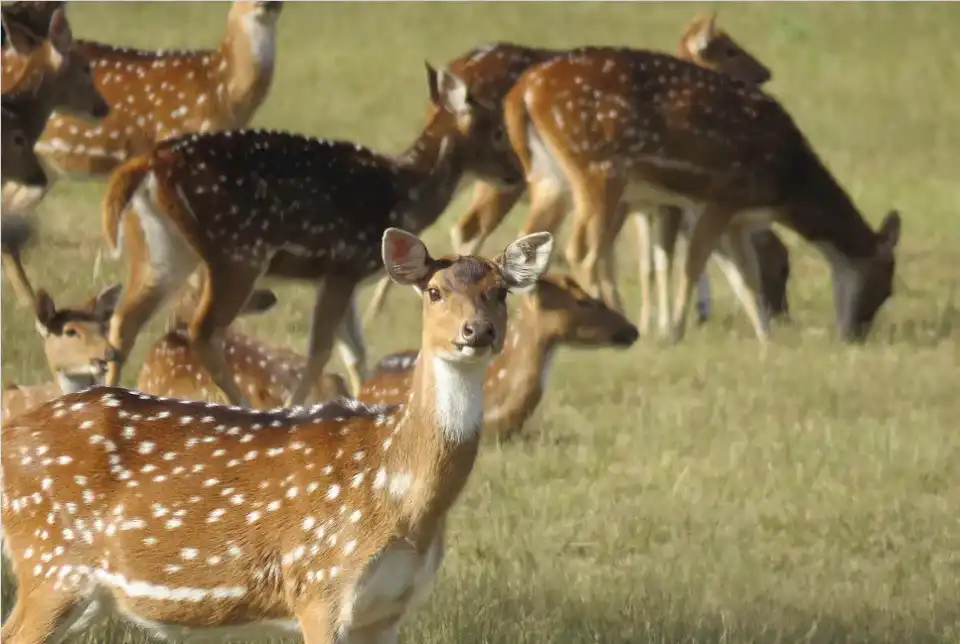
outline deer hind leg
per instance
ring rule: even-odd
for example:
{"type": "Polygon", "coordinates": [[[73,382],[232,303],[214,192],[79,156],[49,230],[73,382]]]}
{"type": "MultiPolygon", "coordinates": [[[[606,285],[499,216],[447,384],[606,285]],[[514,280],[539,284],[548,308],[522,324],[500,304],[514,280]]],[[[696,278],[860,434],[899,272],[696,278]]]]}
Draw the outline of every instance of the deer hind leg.
{"type": "Polygon", "coordinates": [[[674,321],[671,338],[674,343],[681,341],[685,333],[688,312],[692,303],[693,285],[703,272],[707,261],[719,243],[719,239],[728,225],[732,214],[730,208],[710,203],[696,219],[689,240],[685,265],[680,277],[675,300],[674,321]]]}
{"type": "Polygon", "coordinates": [[[467,212],[451,230],[451,239],[454,252],[461,255],[472,255],[478,253],[484,242],[501,223],[525,191],[525,186],[509,187],[500,187],[479,179],[475,184],[473,200],[467,212]]]}
{"type": "Polygon", "coordinates": [[[189,326],[189,338],[193,349],[211,378],[233,405],[249,406],[249,402],[240,390],[234,372],[227,362],[223,352],[224,332],[245,307],[263,270],[245,265],[208,265],[199,305],[189,326]]]}
{"type": "Polygon", "coordinates": [[[7,644],[58,644],[80,626],[85,626],[88,620],[81,620],[90,607],[92,598],[84,598],[45,586],[35,586],[29,590],[22,584],[18,590],[18,595],[14,609],[0,631],[0,640],[7,644]]]}
{"type": "Polygon", "coordinates": [[[349,305],[336,331],[336,344],[347,371],[353,395],[358,395],[367,374],[367,351],[362,329],[357,313],[356,294],[350,297],[349,305]]]}
{"type": "Polygon", "coordinates": [[[717,254],[717,260],[738,300],[746,312],[757,336],[761,343],[765,343],[769,332],[769,313],[762,297],[759,266],[755,248],[750,237],[750,231],[733,225],[721,239],[720,248],[721,252],[717,254]]]}
{"type": "Polygon", "coordinates": [[[2,263],[5,275],[13,288],[18,306],[25,308],[32,307],[35,301],[35,293],[26,274],[19,252],[15,252],[9,253],[5,251],[2,254],[2,263]]]}
{"type": "Polygon", "coordinates": [[[393,282],[387,275],[383,275],[377,283],[376,288],[364,314],[363,319],[363,326],[367,327],[379,313],[385,301],[386,296],[392,287],[393,282]]]}
{"type": "Polygon", "coordinates": [[[646,212],[641,211],[633,213],[637,237],[639,269],[639,277],[641,297],[640,319],[638,329],[643,336],[649,335],[650,327],[651,290],[653,267],[653,257],[652,250],[653,246],[651,226],[652,222],[650,215],[646,212]]]}
{"type": "Polygon", "coordinates": [[[619,206],[623,194],[624,184],[611,178],[609,172],[598,168],[577,170],[577,176],[571,181],[576,214],[571,235],[565,250],[567,258],[574,276],[588,293],[603,300],[608,307],[623,310],[615,284],[604,289],[599,270],[603,262],[609,262],[615,239],[623,219],[619,206]]]}
{"type": "Polygon", "coordinates": [[[616,243],[629,212],[629,205],[621,200],[614,208],[613,221],[602,242],[603,250],[600,254],[598,265],[600,280],[601,298],[615,310],[624,314],[623,304],[618,287],[616,253],[617,247],[616,243]]]}
{"type": "Polygon", "coordinates": [[[335,336],[351,304],[356,286],[356,280],[350,278],[328,275],[318,284],[311,323],[307,364],[295,391],[286,402],[284,406],[295,406],[302,405],[321,376],[330,356],[335,336]]]}
{"type": "Polygon", "coordinates": [[[676,254],[676,246],[682,224],[682,211],[672,206],[658,206],[656,212],[652,253],[656,280],[657,292],[658,332],[661,337],[666,337],[670,331],[672,320],[671,309],[669,297],[670,285],[672,279],[676,254]]]}
{"type": "Polygon", "coordinates": [[[114,359],[109,363],[105,384],[112,386],[119,384],[122,369],[142,328],[171,295],[179,290],[199,263],[199,258],[169,221],[155,211],[147,199],[139,194],[134,199],[134,207],[128,210],[122,221],[123,241],[130,263],[128,276],[123,288],[120,300],[111,318],[108,339],[115,352],[114,359]]]}

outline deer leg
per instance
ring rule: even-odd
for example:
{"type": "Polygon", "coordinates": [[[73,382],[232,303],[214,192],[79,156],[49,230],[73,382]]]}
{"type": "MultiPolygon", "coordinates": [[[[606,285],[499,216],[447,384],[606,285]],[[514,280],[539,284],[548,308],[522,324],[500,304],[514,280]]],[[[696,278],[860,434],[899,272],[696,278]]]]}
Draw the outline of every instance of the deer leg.
{"type": "Polygon", "coordinates": [[[2,196],[3,210],[10,213],[29,214],[35,210],[52,186],[55,180],[51,173],[47,171],[47,185],[42,187],[24,185],[14,181],[7,182],[3,187],[2,196]]]}
{"type": "Polygon", "coordinates": [[[293,406],[302,405],[315,384],[319,379],[330,356],[334,338],[354,295],[357,280],[329,275],[318,284],[311,324],[307,363],[300,382],[285,406],[293,406]]]}
{"type": "Polygon", "coordinates": [[[641,303],[639,325],[639,332],[644,336],[649,334],[650,327],[651,290],[653,267],[651,217],[647,212],[636,212],[633,217],[637,234],[641,303]]]}
{"type": "Polygon", "coordinates": [[[354,294],[350,299],[348,308],[336,332],[336,343],[342,359],[347,370],[352,392],[355,396],[358,394],[367,375],[367,353],[361,325],[357,314],[356,295],[354,294]]]}
{"type": "Polygon", "coordinates": [[[23,307],[32,307],[35,301],[35,293],[26,275],[19,252],[7,253],[9,252],[2,252],[2,263],[5,275],[12,286],[15,294],[18,306],[23,307]]]}
{"type": "Polygon", "coordinates": [[[387,618],[363,627],[350,629],[346,644],[395,644],[398,640],[400,622],[400,618],[387,618]]]}
{"type": "Polygon", "coordinates": [[[712,294],[710,282],[706,270],[704,270],[698,279],[697,286],[697,298],[696,307],[698,324],[702,324],[708,320],[710,315],[712,294]]]}
{"type": "Polygon", "coordinates": [[[601,297],[612,308],[620,313],[624,312],[622,300],[618,288],[616,254],[616,243],[626,219],[628,211],[628,204],[620,200],[614,207],[612,224],[605,233],[602,243],[603,249],[598,266],[600,274],[601,297]]]}
{"type": "Polygon", "coordinates": [[[676,245],[682,222],[682,216],[678,209],[668,206],[658,206],[656,210],[656,221],[653,254],[654,267],[657,287],[658,331],[661,337],[667,336],[670,330],[672,319],[669,297],[670,286],[676,253],[676,245]]]}
{"type": "Polygon", "coordinates": [[[66,638],[71,629],[82,616],[89,606],[91,600],[60,592],[46,586],[37,586],[29,590],[22,584],[18,589],[18,596],[13,611],[0,631],[0,641],[11,644],[57,644],[66,638]]]}
{"type": "Polygon", "coordinates": [[[207,278],[204,282],[199,304],[189,326],[188,333],[191,345],[210,377],[232,404],[249,407],[250,403],[241,391],[233,371],[223,354],[223,334],[245,307],[263,271],[244,265],[212,265],[207,267],[207,278]]]}
{"type": "Polygon", "coordinates": [[[363,326],[367,327],[379,313],[385,300],[386,296],[392,287],[393,282],[387,275],[383,275],[377,283],[376,288],[363,317],[363,326]]]}
{"type": "Polygon", "coordinates": [[[527,188],[523,185],[509,188],[500,187],[479,179],[475,184],[473,200],[467,212],[451,230],[451,239],[454,252],[460,255],[472,255],[478,252],[491,233],[499,226],[527,188]]]}
{"type": "Polygon", "coordinates": [[[765,344],[769,331],[769,315],[761,295],[759,267],[755,249],[749,237],[750,231],[737,227],[731,227],[721,239],[721,248],[723,252],[717,254],[718,261],[734,293],[746,312],[757,336],[761,343],[765,344]]]}
{"type": "MultiPolygon", "coordinates": [[[[602,297],[603,293],[598,268],[602,258],[612,249],[611,239],[618,231],[618,224],[621,218],[619,208],[624,186],[621,182],[612,180],[607,171],[599,169],[588,169],[582,170],[571,164],[569,168],[579,174],[571,177],[575,216],[572,230],[565,252],[573,273],[584,289],[594,297],[602,297]]],[[[618,304],[615,298],[604,303],[613,308],[618,304]]]]}
{"type": "Polygon", "coordinates": [[[681,341],[685,333],[688,311],[692,303],[693,285],[703,271],[707,261],[719,242],[719,238],[727,226],[732,214],[730,210],[710,203],[696,220],[690,236],[684,270],[681,274],[676,295],[674,315],[675,315],[671,338],[674,343],[681,341]]]}
{"type": "Polygon", "coordinates": [[[309,602],[296,614],[304,644],[347,644],[347,637],[336,629],[333,620],[334,612],[330,605],[329,600],[317,599],[309,602]]]}

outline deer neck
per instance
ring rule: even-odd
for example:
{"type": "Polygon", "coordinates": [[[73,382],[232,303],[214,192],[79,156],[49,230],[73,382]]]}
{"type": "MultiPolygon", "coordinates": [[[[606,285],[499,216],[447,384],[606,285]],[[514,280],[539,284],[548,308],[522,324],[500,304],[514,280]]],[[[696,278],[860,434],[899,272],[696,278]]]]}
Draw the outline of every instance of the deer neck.
{"type": "Polygon", "coordinates": [[[391,445],[384,459],[384,470],[395,473],[387,487],[387,495],[398,500],[403,519],[414,533],[428,534],[437,528],[445,513],[453,504],[466,483],[476,458],[483,414],[483,382],[488,362],[468,365],[452,363],[422,349],[414,370],[412,388],[391,440],[391,445]]]}
{"type": "Polygon", "coordinates": [[[228,24],[227,32],[219,50],[219,65],[221,101],[229,112],[236,127],[242,127],[248,124],[256,110],[265,98],[272,81],[276,51],[276,32],[273,25],[263,24],[250,15],[232,17],[228,24]]]}
{"type": "Polygon", "coordinates": [[[417,234],[434,223],[448,206],[464,173],[460,142],[457,135],[438,135],[427,128],[397,161],[406,193],[398,206],[405,230],[417,234]]]}
{"type": "Polygon", "coordinates": [[[512,318],[503,350],[488,370],[484,392],[484,431],[496,435],[503,435],[518,431],[540,403],[552,368],[558,342],[552,333],[537,326],[535,313],[526,307],[522,307],[512,318]]]}
{"type": "Polygon", "coordinates": [[[56,380],[60,390],[64,395],[73,394],[93,386],[98,383],[92,375],[84,374],[67,374],[63,372],[56,372],[56,380]]]}

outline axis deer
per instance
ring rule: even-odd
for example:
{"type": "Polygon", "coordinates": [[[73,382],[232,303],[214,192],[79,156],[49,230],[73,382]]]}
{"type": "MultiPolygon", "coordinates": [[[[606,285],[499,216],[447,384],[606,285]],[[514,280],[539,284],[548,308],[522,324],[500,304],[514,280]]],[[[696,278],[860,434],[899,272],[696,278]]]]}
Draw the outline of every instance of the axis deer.
{"type": "Polygon", "coordinates": [[[352,142],[320,140],[274,131],[233,131],[192,135],[162,142],[150,153],[127,162],[112,176],[104,199],[103,220],[108,244],[116,250],[121,227],[130,260],[130,272],[110,330],[111,344],[118,349],[118,360],[111,364],[106,383],[114,386],[141,327],[197,266],[208,276],[201,302],[187,329],[193,347],[216,384],[233,404],[247,404],[218,347],[222,334],[243,307],[258,279],[264,275],[308,281],[318,284],[310,333],[307,368],[289,403],[302,403],[323,371],[336,335],[353,356],[358,374],[365,375],[365,350],[355,313],[354,290],[361,281],[383,269],[375,241],[393,223],[417,233],[434,222],[448,204],[464,171],[481,171],[489,165],[487,151],[473,142],[486,140],[495,109],[472,98],[462,81],[446,71],[437,72],[427,65],[428,84],[436,112],[408,152],[398,158],[383,156],[352,142]],[[129,203],[131,211],[120,220],[129,203]]]}
{"type": "MultiPolygon", "coordinates": [[[[476,95],[499,106],[518,78],[529,68],[558,56],[569,55],[572,51],[533,48],[507,43],[498,43],[473,49],[450,63],[448,68],[462,78],[476,95]]],[[[709,16],[697,16],[686,26],[679,41],[678,56],[702,66],[724,72],[749,83],[762,84],[770,79],[770,71],[726,32],[716,26],[716,13],[709,16]]],[[[467,212],[451,230],[451,238],[455,252],[466,254],[476,253],[525,192],[526,185],[505,186],[481,179],[475,182],[473,200],[467,212]]],[[[502,131],[489,144],[498,149],[500,162],[505,169],[512,171],[519,163],[502,131]]],[[[364,316],[366,322],[371,321],[381,309],[391,283],[385,276],[380,281],[364,316]]],[[[645,249],[652,258],[652,240],[647,232],[650,223],[645,213],[637,212],[641,254],[645,249]]],[[[531,216],[523,228],[527,233],[548,227],[555,233],[559,228],[563,212],[559,212],[555,221],[542,223],[531,216]]],[[[658,248],[658,266],[672,263],[675,240],[657,238],[664,248],[658,248]]],[[[705,273],[701,279],[699,307],[705,318],[710,306],[709,284],[705,273]]],[[[778,261],[769,266],[762,264],[764,275],[778,276],[783,273],[782,264],[778,261]]],[[[681,217],[680,212],[667,205],[660,217],[672,219],[681,217]]],[[[649,272],[641,271],[641,285],[649,288],[649,272]]],[[[662,229],[668,229],[675,225],[665,221],[662,229]]],[[[667,289],[665,278],[658,272],[658,277],[667,289]]],[[[779,255],[770,258],[780,260],[779,255]]]]}
{"type": "Polygon", "coordinates": [[[17,644],[54,643],[114,612],[156,633],[180,639],[195,635],[225,639],[300,631],[306,644],[337,642],[396,642],[401,619],[425,593],[442,560],[447,514],[469,478],[478,450],[482,417],[484,372],[506,336],[506,292],[532,287],[549,260],[553,240],[547,232],[518,239],[495,262],[473,257],[432,258],[416,236],[391,228],[383,234],[383,263],[397,283],[416,287],[423,302],[422,345],[407,405],[371,406],[347,400],[304,408],[261,411],[159,398],[119,388],[101,387],[63,397],[2,426],[2,516],[6,548],[18,586],[17,602],[0,636],[17,644]]]}
{"type": "MultiPolygon", "coordinates": [[[[87,123],[59,111],[53,115],[36,148],[47,169],[50,185],[64,176],[78,178],[105,178],[123,162],[133,156],[146,153],[159,141],[188,132],[234,129],[246,126],[266,98],[272,80],[276,54],[276,24],[282,8],[282,2],[249,2],[235,1],[228,12],[226,34],[217,50],[151,51],[121,47],[85,40],[78,40],[76,48],[91,60],[94,81],[112,108],[106,119],[96,124],[87,123]]],[[[46,191],[12,184],[5,192],[4,201],[28,213],[40,203],[46,191]]],[[[3,62],[4,76],[16,70],[18,60],[5,56],[3,62]]]]}
{"type": "MultiPolygon", "coordinates": [[[[877,232],[873,231],[782,106],[761,90],[725,75],[659,53],[621,48],[593,48],[530,69],[508,94],[504,108],[508,133],[531,183],[570,190],[577,214],[567,252],[581,282],[594,294],[598,289],[598,264],[609,255],[623,218],[617,207],[625,193],[628,201],[676,205],[696,214],[685,269],[677,293],[672,338],[678,342],[683,336],[694,283],[711,253],[722,241],[731,260],[721,262],[763,345],[768,336],[768,312],[756,302],[759,283],[756,252],[747,235],[752,228],[776,222],[791,228],[823,250],[832,268],[839,331],[845,340],[864,339],[877,312],[892,292],[894,253],[900,230],[900,215],[891,211],[877,232]]],[[[604,292],[616,291],[610,266],[604,292]]]]}
{"type": "MultiPolygon", "coordinates": [[[[15,416],[64,394],[74,393],[98,383],[106,371],[110,348],[106,340],[107,325],[119,293],[119,284],[105,289],[80,307],[58,308],[52,298],[43,288],[36,291],[34,309],[37,330],[43,340],[44,350],[48,366],[54,378],[51,382],[30,386],[6,383],[2,395],[2,418],[5,423],[15,416]]],[[[28,219],[14,215],[4,215],[0,221],[0,237],[4,251],[18,257],[34,235],[28,219]]],[[[33,287],[27,283],[26,288],[33,294],[33,287]]]]}
{"type": "MultiPolygon", "coordinates": [[[[599,300],[590,297],[572,278],[565,276],[541,276],[534,291],[522,297],[518,307],[512,313],[503,350],[488,367],[484,381],[484,407],[483,434],[504,440],[518,433],[540,403],[550,375],[556,351],[562,346],[594,348],[631,346],[639,336],[637,328],[620,313],[608,308],[599,300]]],[[[414,350],[389,355],[381,361],[358,395],[359,401],[370,404],[400,404],[406,401],[412,387],[412,380],[418,352],[414,350]]]]}
{"type": "MultiPolygon", "coordinates": [[[[16,61],[16,69],[10,72],[4,71],[3,116],[2,183],[15,182],[44,190],[48,181],[33,148],[54,109],[60,109],[95,123],[109,113],[109,107],[93,83],[89,62],[75,46],[69,24],[61,8],[42,15],[31,5],[3,7],[4,61],[16,61]],[[42,26],[46,39],[40,38],[35,34],[42,26]]],[[[2,258],[5,273],[11,281],[19,303],[23,305],[34,303],[34,292],[22,289],[29,284],[19,259],[3,251],[2,258]]],[[[4,209],[8,212],[17,210],[4,200],[4,209]]]]}
{"type": "MultiPolygon", "coordinates": [[[[197,354],[191,349],[187,330],[187,322],[198,304],[199,292],[191,288],[178,303],[175,316],[174,328],[157,341],[148,353],[138,379],[137,389],[146,393],[165,397],[218,402],[220,391],[205,371],[197,354]]],[[[239,388],[246,393],[253,408],[268,409],[282,406],[299,382],[306,365],[306,359],[298,353],[285,348],[267,344],[250,335],[229,328],[224,332],[223,353],[239,388]]],[[[306,402],[319,402],[349,396],[347,385],[338,374],[325,373],[306,402]]],[[[260,314],[272,308],[278,302],[275,294],[267,289],[257,289],[252,294],[240,315],[260,314]]]]}

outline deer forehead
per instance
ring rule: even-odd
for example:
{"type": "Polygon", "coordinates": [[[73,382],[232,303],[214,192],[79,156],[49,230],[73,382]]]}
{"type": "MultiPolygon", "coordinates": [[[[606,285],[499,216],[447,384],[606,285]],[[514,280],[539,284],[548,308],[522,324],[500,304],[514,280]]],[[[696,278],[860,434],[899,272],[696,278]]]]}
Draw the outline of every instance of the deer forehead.
{"type": "Polygon", "coordinates": [[[497,266],[491,262],[472,257],[462,257],[455,260],[449,266],[438,271],[430,281],[430,286],[438,286],[448,291],[468,293],[483,292],[491,288],[505,285],[502,276],[497,266]]]}

